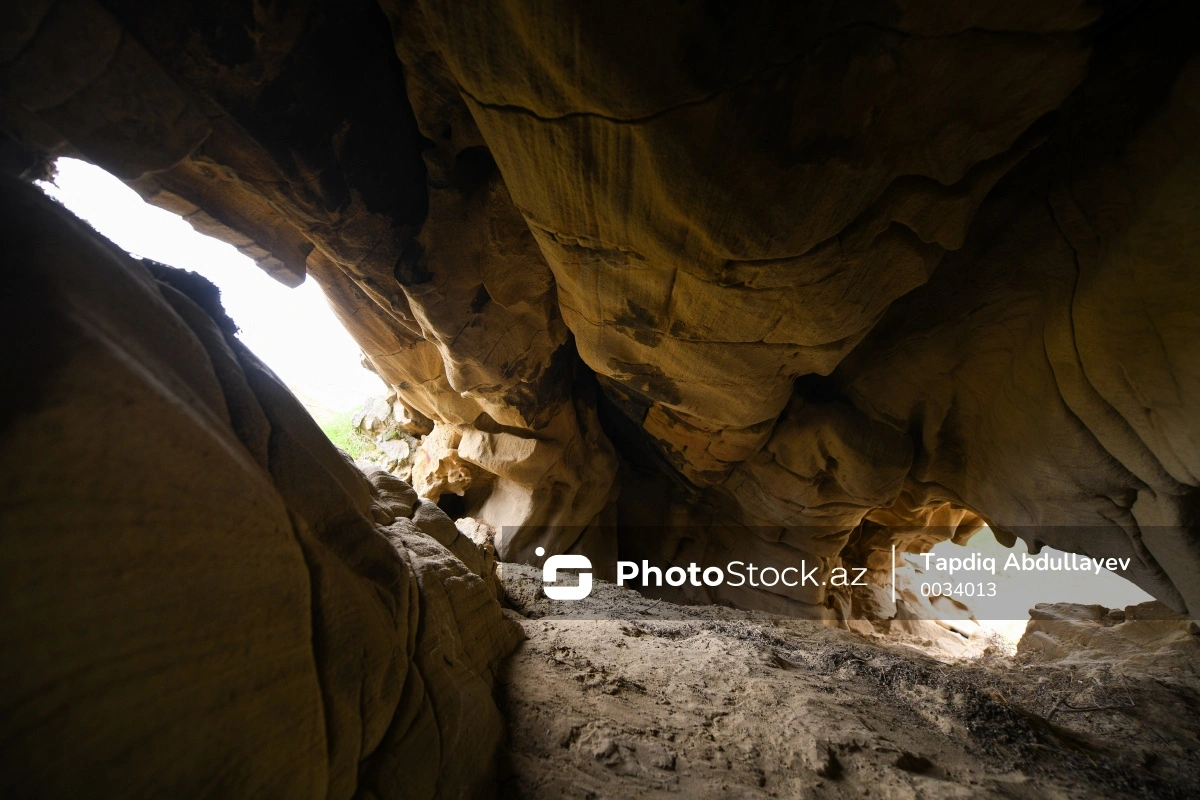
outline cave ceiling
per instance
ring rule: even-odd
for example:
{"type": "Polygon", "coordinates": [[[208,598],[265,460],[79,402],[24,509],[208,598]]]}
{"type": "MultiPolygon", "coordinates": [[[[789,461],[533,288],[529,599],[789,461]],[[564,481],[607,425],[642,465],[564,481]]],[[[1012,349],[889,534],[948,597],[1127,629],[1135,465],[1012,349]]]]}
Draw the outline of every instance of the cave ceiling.
{"type": "MultiPolygon", "coordinates": [[[[637,3],[503,2],[179,2],[65,0],[9,4],[0,15],[0,125],[6,170],[33,176],[54,156],[78,156],[111,171],[151,201],[235,246],[285,285],[315,279],[375,370],[408,407],[433,421],[437,440],[476,480],[466,510],[500,530],[495,547],[504,560],[532,560],[534,547],[602,555],[616,548],[615,527],[687,530],[687,536],[636,536],[622,548],[668,562],[725,557],[875,561],[895,543],[913,550],[990,525],[999,536],[1091,555],[1133,557],[1126,576],[1180,611],[1200,607],[1200,547],[1193,529],[1200,499],[1200,71],[1193,4],[1040,0],[992,2],[637,3]]],[[[803,589],[765,603],[822,602],[803,589]]]]}

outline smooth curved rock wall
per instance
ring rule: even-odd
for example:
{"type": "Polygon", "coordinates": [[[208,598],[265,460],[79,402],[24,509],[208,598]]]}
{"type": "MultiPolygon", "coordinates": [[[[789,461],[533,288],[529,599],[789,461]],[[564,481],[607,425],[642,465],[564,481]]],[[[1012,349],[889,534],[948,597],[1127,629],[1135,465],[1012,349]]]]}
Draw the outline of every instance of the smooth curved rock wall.
{"type": "Polygon", "coordinates": [[[491,791],[503,724],[490,692],[497,666],[522,635],[501,613],[484,555],[440,510],[386,473],[367,479],[333,447],[285,386],[239,342],[212,286],[198,276],[129,257],[33,188],[4,177],[0,190],[3,283],[1,352],[9,386],[0,418],[0,586],[3,653],[0,657],[0,785],[7,796],[172,795],[330,797],[373,796],[483,796],[491,791]]]}

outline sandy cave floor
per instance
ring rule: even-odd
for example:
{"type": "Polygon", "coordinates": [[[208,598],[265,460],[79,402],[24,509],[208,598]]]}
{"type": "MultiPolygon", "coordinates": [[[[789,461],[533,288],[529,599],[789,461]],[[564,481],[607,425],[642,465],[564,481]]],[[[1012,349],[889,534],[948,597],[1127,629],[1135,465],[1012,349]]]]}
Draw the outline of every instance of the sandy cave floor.
{"type": "Polygon", "coordinates": [[[508,600],[529,638],[508,662],[497,692],[509,722],[510,746],[501,795],[537,798],[715,797],[1046,798],[1140,797],[1189,798],[1200,797],[1200,679],[1194,667],[1200,650],[1194,624],[1084,619],[1053,624],[1027,636],[1015,657],[989,647],[981,656],[950,661],[932,658],[914,640],[870,638],[820,624],[651,601],[627,589],[600,583],[584,603],[595,619],[553,619],[563,608],[542,597],[536,571],[506,564],[504,583],[508,600]]]}

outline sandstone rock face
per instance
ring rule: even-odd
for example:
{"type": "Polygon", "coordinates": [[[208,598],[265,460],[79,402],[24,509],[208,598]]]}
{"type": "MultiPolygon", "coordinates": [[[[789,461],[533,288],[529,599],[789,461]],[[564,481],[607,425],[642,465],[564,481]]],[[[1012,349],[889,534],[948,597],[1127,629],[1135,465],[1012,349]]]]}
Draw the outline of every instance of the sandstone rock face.
{"type": "Polygon", "coordinates": [[[419,494],[435,502],[445,493],[452,493],[462,496],[472,484],[473,476],[470,465],[460,458],[458,451],[462,438],[462,433],[450,425],[437,425],[431,433],[424,437],[413,466],[413,484],[419,494]]]}
{"type": "MultiPolygon", "coordinates": [[[[236,244],[284,282],[316,278],[374,366],[406,405],[433,421],[454,445],[429,454],[432,476],[452,449],[467,514],[493,527],[500,558],[531,561],[535,546],[600,556],[619,546],[664,562],[746,559],[878,564],[881,553],[967,537],[985,521],[1002,537],[1099,556],[1133,557],[1127,576],[1179,611],[1200,608],[1200,545],[1193,529],[1200,478],[1200,280],[1197,276],[1200,91],[1193,4],[1034,2],[670,5],[388,0],[289,6],[233,2],[215,10],[173,2],[77,0],[8,10],[0,52],[6,162],[34,169],[50,154],[79,154],[117,173],[149,198],[236,244]],[[612,540],[608,523],[676,528],[612,540]]],[[[741,605],[831,604],[822,589],[785,595],[724,598],[741,605]]]]}
{"type": "Polygon", "coordinates": [[[1154,672],[1180,680],[1196,679],[1197,675],[1196,659],[1200,654],[1200,629],[1195,622],[1171,613],[1157,603],[1146,603],[1121,609],[1108,609],[1100,606],[1061,603],[1039,605],[1031,611],[1031,619],[1018,645],[1018,653],[1030,660],[1065,663],[1087,668],[1085,653],[1094,656],[1101,653],[1106,661],[1120,662],[1124,672],[1154,672]]]}
{"type": "Polygon", "coordinates": [[[7,796],[83,796],[96,794],[326,797],[479,796],[490,792],[503,727],[490,690],[499,663],[521,635],[500,613],[488,554],[400,480],[379,471],[368,480],[330,444],[288,389],[237,340],[211,285],[199,277],[127,256],[30,187],[4,177],[0,197],[4,282],[1,349],[6,378],[22,391],[4,394],[0,448],[0,584],[2,591],[0,678],[0,790],[7,796]]]}

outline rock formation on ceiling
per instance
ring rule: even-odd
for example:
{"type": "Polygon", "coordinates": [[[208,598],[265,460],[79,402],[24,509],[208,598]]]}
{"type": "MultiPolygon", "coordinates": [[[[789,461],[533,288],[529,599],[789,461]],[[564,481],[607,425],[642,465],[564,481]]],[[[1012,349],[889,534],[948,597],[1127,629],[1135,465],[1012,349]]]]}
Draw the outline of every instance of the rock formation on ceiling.
{"type": "MultiPolygon", "coordinates": [[[[210,3],[65,0],[9,5],[0,28],[0,127],[9,171],[36,171],[50,155],[75,154],[99,164],[199,228],[232,242],[285,284],[315,278],[378,372],[410,407],[432,420],[466,498],[467,513],[501,529],[495,546],[505,560],[532,560],[535,546],[609,557],[619,544],[613,526],[659,528],[619,539],[621,548],[663,561],[855,559],[873,566],[894,542],[913,549],[990,524],[1000,536],[1097,556],[1133,556],[1127,576],[1178,610],[1200,608],[1200,545],[1193,530],[1200,482],[1200,224],[1200,66],[1193,35],[1198,11],[1188,2],[987,1],[699,4],[478,2],[210,3]]],[[[826,602],[821,590],[733,600],[763,607],[826,602]]]]}

